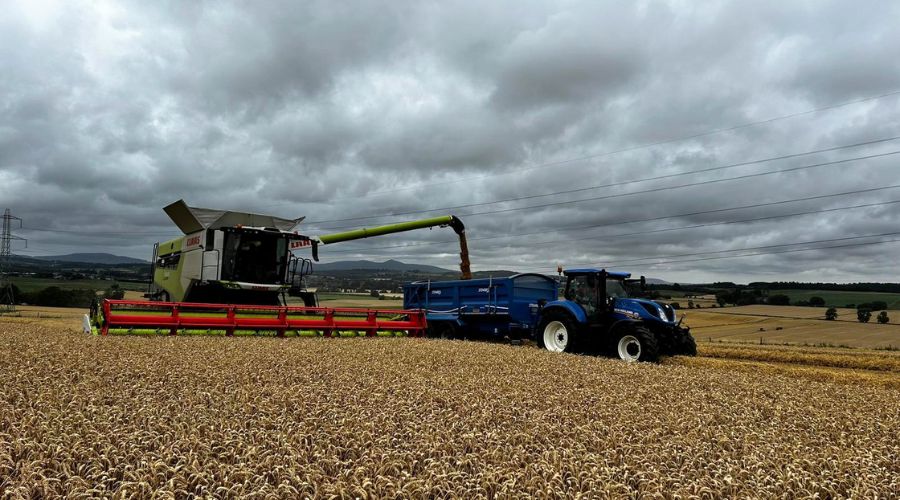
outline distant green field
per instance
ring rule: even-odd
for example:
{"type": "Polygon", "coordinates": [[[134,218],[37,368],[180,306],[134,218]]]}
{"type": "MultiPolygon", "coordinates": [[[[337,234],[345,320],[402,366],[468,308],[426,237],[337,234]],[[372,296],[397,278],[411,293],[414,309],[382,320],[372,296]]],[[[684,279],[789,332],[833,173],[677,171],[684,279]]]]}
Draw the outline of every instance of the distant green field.
{"type": "Polygon", "coordinates": [[[397,309],[401,308],[403,303],[401,298],[387,298],[382,299],[373,297],[367,294],[351,294],[328,292],[322,292],[318,294],[320,305],[327,307],[356,307],[384,309],[397,309]]]}
{"type": "Polygon", "coordinates": [[[657,290],[662,296],[668,296],[674,298],[682,298],[686,296],[690,296],[707,295],[702,293],[697,292],[680,290],[666,289],[657,290]]]}
{"type": "MultiPolygon", "coordinates": [[[[769,295],[783,294],[789,296],[792,305],[799,301],[808,301],[811,297],[816,296],[823,298],[827,306],[842,307],[851,304],[857,305],[863,303],[880,300],[888,303],[888,309],[900,310],[900,293],[865,292],[845,291],[810,290],[770,290],[769,295]]],[[[697,296],[696,292],[677,290],[658,290],[661,295],[676,298],[683,298],[685,294],[697,296]]]]}
{"type": "Polygon", "coordinates": [[[879,300],[887,303],[889,309],[900,309],[900,293],[863,292],[841,291],[811,290],[770,290],[769,295],[780,294],[787,295],[790,299],[792,304],[802,300],[808,301],[811,297],[816,296],[823,298],[828,306],[842,307],[849,304],[857,305],[863,303],[875,301],[879,300]]]}
{"type": "MultiPolygon", "coordinates": [[[[87,289],[102,290],[111,286],[116,281],[96,280],[70,280],[46,278],[20,277],[11,277],[10,280],[14,284],[22,291],[28,293],[38,291],[48,287],[55,286],[65,290],[80,289],[87,289]]],[[[145,284],[129,282],[118,282],[120,287],[125,290],[144,291],[147,289],[145,284]]]]}

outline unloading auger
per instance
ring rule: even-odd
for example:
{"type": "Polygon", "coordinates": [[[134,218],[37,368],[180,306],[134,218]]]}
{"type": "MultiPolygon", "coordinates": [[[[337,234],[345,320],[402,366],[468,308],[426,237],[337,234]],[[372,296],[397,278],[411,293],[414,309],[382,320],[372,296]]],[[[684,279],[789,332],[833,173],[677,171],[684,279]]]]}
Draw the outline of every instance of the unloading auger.
{"type": "Polygon", "coordinates": [[[464,224],[460,219],[452,215],[447,215],[431,218],[380,226],[372,228],[365,228],[320,236],[312,239],[312,253],[314,260],[318,261],[318,244],[324,245],[414,230],[435,227],[451,227],[458,236],[460,249],[460,279],[471,279],[470,265],[464,224]]]}

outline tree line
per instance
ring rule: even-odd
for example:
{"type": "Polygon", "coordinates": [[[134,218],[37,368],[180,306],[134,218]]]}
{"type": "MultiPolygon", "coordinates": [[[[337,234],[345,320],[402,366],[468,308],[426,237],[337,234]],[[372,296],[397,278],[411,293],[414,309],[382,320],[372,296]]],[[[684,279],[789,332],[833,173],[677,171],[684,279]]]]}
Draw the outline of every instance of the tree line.
{"type": "Polygon", "coordinates": [[[745,285],[729,282],[715,282],[703,284],[648,284],[646,289],[659,291],[672,290],[702,294],[713,294],[723,289],[730,290],[736,289],[745,290],[758,290],[762,292],[772,290],[807,290],[840,291],[875,292],[888,293],[900,293],[900,283],[850,283],[846,284],[834,283],[781,282],[755,282],[745,285]]]}
{"type": "Polygon", "coordinates": [[[37,291],[24,292],[14,284],[10,284],[14,303],[20,305],[32,305],[50,307],[74,307],[85,308],[90,307],[92,301],[98,297],[98,292],[102,292],[103,297],[114,299],[123,299],[125,291],[115,282],[107,289],[100,291],[88,288],[66,289],[55,286],[50,286],[37,291]]]}
{"type": "Polygon", "coordinates": [[[880,292],[885,293],[900,293],[900,283],[848,283],[844,284],[836,283],[819,283],[797,282],[752,282],[747,285],[747,288],[769,290],[817,290],[840,291],[880,292]]]}

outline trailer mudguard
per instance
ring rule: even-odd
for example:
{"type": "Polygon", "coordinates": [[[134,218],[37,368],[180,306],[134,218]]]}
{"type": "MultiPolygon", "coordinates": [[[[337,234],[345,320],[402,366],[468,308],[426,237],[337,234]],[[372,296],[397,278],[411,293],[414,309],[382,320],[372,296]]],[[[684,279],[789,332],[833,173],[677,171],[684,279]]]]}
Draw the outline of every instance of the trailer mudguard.
{"type": "Polygon", "coordinates": [[[558,300],[556,301],[548,302],[544,307],[541,312],[542,315],[552,311],[564,311],[572,316],[578,324],[583,325],[587,324],[587,318],[586,313],[581,306],[574,302],[566,300],[558,300]]]}

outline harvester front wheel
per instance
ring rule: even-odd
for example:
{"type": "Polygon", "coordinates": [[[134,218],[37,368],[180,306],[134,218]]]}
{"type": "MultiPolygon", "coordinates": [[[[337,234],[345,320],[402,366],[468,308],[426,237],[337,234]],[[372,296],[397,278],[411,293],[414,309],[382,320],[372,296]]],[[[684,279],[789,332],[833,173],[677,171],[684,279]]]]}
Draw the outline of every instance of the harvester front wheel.
{"type": "Polygon", "coordinates": [[[537,339],[540,346],[552,352],[574,352],[577,338],[577,328],[574,322],[566,315],[558,313],[551,313],[542,319],[537,329],[537,339]]]}
{"type": "Polygon", "coordinates": [[[647,361],[656,361],[659,354],[658,342],[653,333],[643,326],[634,326],[624,331],[617,339],[615,346],[615,353],[621,359],[626,362],[647,361]]]}

